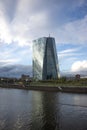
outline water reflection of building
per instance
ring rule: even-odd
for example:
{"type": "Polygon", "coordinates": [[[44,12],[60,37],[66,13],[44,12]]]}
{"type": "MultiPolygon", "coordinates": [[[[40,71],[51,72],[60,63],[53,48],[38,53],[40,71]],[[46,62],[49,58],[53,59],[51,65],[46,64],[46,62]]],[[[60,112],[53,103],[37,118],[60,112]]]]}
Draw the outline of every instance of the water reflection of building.
{"type": "Polygon", "coordinates": [[[46,92],[48,93],[44,92],[34,91],[32,93],[32,107],[33,105],[32,110],[31,125],[31,129],[29,130],[41,130],[43,127],[43,130],[59,130],[59,123],[60,117],[59,117],[60,115],[60,111],[59,113],[60,106],[58,104],[59,101],[57,100],[59,100],[55,93],[50,93],[46,92]]]}
{"type": "Polygon", "coordinates": [[[36,79],[44,80],[49,79],[57,79],[59,75],[58,63],[57,54],[56,50],[55,39],[51,37],[44,37],[33,41],[33,78],[36,79]]]}

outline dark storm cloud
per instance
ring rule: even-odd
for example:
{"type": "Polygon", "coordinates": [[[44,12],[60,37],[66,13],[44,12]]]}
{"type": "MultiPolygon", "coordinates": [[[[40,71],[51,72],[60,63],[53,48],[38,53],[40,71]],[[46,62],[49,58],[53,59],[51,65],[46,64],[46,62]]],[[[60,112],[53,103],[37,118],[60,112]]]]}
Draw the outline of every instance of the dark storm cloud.
{"type": "Polygon", "coordinates": [[[29,66],[25,65],[10,65],[6,66],[0,67],[0,76],[3,77],[3,76],[6,77],[21,77],[22,74],[26,74],[32,76],[32,68],[29,64],[29,66]]]}

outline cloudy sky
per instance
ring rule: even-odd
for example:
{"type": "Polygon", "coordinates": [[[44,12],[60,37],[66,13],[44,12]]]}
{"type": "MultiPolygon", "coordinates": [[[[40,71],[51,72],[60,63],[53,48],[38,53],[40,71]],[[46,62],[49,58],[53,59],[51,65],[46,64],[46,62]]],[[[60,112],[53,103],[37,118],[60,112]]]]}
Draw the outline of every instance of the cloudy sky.
{"type": "Polygon", "coordinates": [[[32,73],[31,69],[32,63],[32,40],[39,38],[37,37],[49,36],[49,33],[52,37],[56,37],[55,38],[57,49],[57,53],[58,55],[60,72],[63,73],[80,73],[84,75],[87,75],[87,0],[0,0],[0,76],[13,76],[17,74],[26,73],[32,73]]]}

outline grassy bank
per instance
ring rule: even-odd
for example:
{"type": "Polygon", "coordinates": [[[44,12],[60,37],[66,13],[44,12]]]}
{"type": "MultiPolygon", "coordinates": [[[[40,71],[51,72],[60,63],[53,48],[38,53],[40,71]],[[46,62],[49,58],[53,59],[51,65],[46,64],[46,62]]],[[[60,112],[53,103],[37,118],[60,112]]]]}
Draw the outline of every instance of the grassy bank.
{"type": "Polygon", "coordinates": [[[0,85],[0,87],[5,88],[16,88],[21,89],[36,90],[42,90],[55,91],[70,92],[87,92],[87,79],[82,79],[76,80],[78,79],[71,80],[67,80],[67,79],[63,77],[63,78],[56,80],[52,80],[38,81],[34,81],[28,82],[21,80],[23,81],[17,80],[14,81],[16,82],[2,82],[1,80],[0,85]]]}
{"type": "Polygon", "coordinates": [[[83,87],[77,86],[72,87],[74,86],[67,86],[69,87],[65,86],[67,87],[59,86],[54,86],[50,85],[52,86],[44,85],[40,86],[42,85],[25,85],[27,86],[21,85],[16,85],[12,84],[6,85],[8,84],[4,85],[1,85],[0,83],[0,87],[3,88],[17,89],[31,90],[45,91],[47,91],[51,92],[49,91],[54,92],[62,92],[75,93],[87,93],[87,87],[85,87],[81,86],[83,87]]]}
{"type": "Polygon", "coordinates": [[[51,80],[47,81],[49,80],[45,81],[34,81],[29,84],[32,86],[49,86],[52,87],[50,86],[55,87],[59,86],[66,87],[87,87],[87,79],[73,80],[60,79],[58,80],[51,80]]]}

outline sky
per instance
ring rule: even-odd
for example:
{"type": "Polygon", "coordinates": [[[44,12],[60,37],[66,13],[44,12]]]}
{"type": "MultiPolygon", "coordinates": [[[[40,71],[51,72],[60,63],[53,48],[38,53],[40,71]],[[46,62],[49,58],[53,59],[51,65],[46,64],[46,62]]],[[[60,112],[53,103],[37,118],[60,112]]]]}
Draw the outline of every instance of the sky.
{"type": "Polygon", "coordinates": [[[0,0],[0,76],[19,76],[24,73],[25,74],[32,74],[32,40],[36,39],[40,37],[46,37],[50,35],[55,38],[57,50],[59,65],[60,74],[76,74],[78,73],[82,75],[87,75],[87,0],[0,0]]]}

